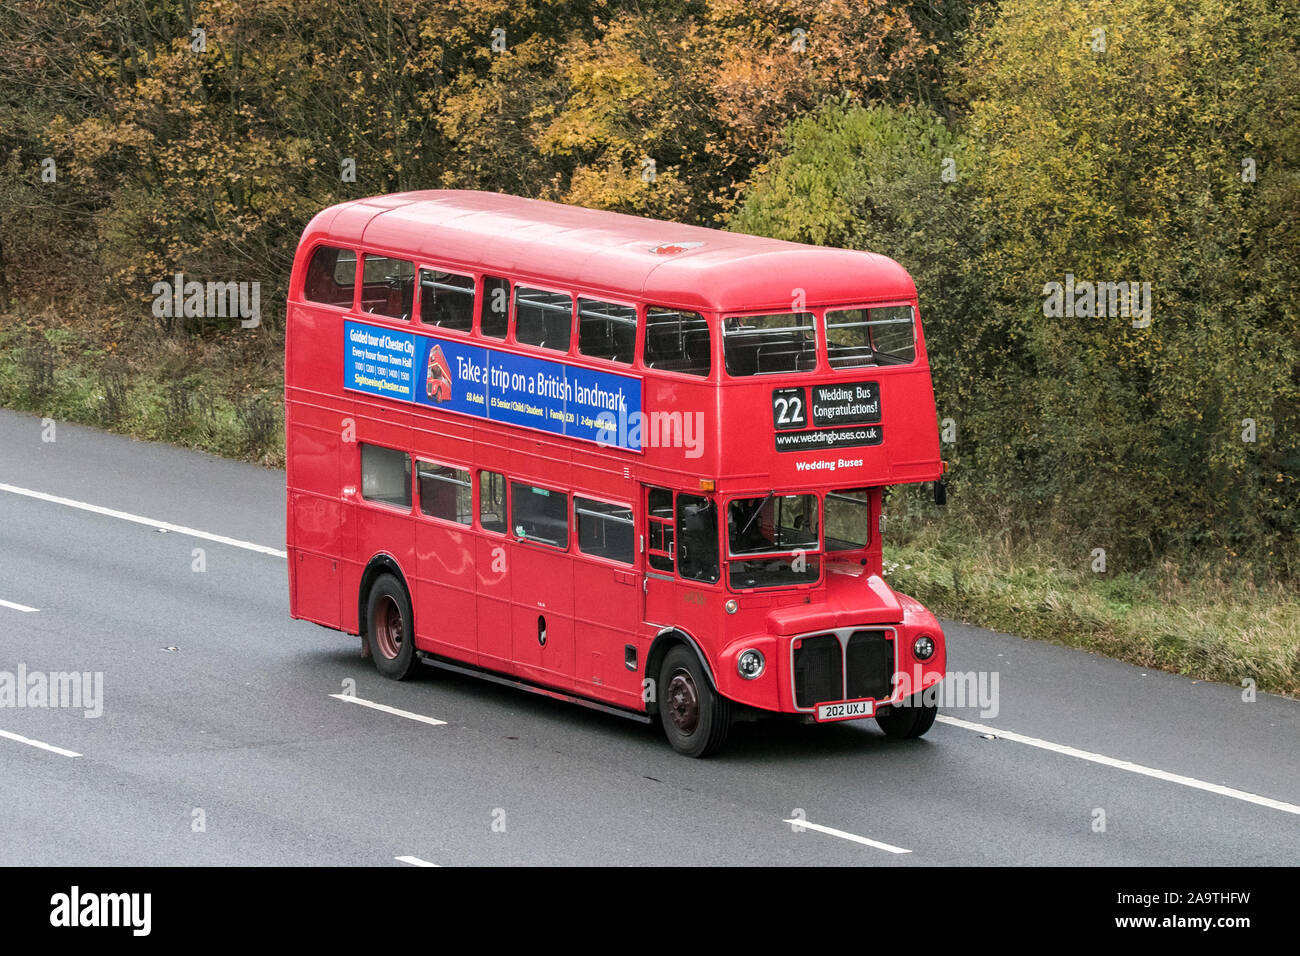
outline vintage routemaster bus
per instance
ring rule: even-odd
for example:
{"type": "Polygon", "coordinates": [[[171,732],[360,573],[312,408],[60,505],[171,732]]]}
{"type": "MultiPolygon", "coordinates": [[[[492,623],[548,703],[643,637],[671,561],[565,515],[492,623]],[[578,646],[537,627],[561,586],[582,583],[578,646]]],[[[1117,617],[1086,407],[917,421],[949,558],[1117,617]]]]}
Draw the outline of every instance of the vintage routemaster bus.
{"type": "Polygon", "coordinates": [[[692,757],[715,752],[734,721],[772,712],[825,722],[872,717],[889,736],[917,737],[932,726],[936,710],[920,694],[945,674],[945,638],[933,614],[882,579],[882,490],[893,484],[941,481],[942,471],[933,392],[913,282],[901,266],[880,254],[815,247],[484,192],[422,191],[345,202],[319,213],[302,235],[289,286],[286,344],[287,528],[291,615],[357,636],[383,675],[404,680],[424,661],[662,725],[671,746],[692,757]]]}

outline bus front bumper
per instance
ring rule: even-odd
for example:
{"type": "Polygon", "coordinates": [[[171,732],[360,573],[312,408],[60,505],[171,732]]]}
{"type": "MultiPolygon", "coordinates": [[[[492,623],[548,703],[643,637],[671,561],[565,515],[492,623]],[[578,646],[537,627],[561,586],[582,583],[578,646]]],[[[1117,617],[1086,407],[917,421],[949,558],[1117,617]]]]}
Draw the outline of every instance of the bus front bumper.
{"type": "MultiPolygon", "coordinates": [[[[832,628],[814,628],[791,635],[766,633],[751,635],[726,644],[717,661],[714,675],[720,694],[738,703],[764,711],[806,715],[816,720],[838,720],[873,716],[881,706],[900,703],[943,680],[946,667],[946,647],[943,632],[934,616],[918,602],[899,594],[903,621],[886,624],[868,623],[832,628]],[[757,677],[742,676],[741,658],[750,650],[762,654],[763,666],[757,677]],[[826,707],[855,701],[855,707],[826,707]]],[[[747,669],[752,673],[752,655],[747,669]]]]}

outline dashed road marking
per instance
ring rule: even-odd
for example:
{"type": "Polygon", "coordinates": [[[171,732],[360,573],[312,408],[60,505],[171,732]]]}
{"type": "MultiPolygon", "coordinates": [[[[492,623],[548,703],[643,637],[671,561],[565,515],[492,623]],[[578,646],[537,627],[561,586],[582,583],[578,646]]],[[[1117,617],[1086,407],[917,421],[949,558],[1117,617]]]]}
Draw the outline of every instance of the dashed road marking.
{"type": "Polygon", "coordinates": [[[896,854],[904,854],[911,853],[911,850],[861,836],[837,829],[795,818],[782,821],[794,826],[815,831],[896,854]]]}
{"type": "Polygon", "coordinates": [[[74,758],[82,756],[81,754],[8,731],[0,730],[0,737],[41,749],[63,756],[74,758]]]}
{"type": "Polygon", "coordinates": [[[356,704],[387,713],[436,726],[446,725],[446,721],[431,717],[402,710],[383,704],[366,700],[346,694],[331,694],[332,698],[356,704]]]}

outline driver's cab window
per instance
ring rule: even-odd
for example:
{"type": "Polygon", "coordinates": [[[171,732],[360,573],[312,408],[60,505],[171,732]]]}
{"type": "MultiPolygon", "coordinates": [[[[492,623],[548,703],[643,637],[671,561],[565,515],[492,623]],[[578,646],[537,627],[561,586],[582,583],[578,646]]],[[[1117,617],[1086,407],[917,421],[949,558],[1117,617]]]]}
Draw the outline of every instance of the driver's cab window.
{"type": "Polygon", "coordinates": [[[365,312],[403,320],[410,320],[414,303],[415,269],[412,262],[384,256],[365,254],[362,275],[361,310],[365,312]]]}

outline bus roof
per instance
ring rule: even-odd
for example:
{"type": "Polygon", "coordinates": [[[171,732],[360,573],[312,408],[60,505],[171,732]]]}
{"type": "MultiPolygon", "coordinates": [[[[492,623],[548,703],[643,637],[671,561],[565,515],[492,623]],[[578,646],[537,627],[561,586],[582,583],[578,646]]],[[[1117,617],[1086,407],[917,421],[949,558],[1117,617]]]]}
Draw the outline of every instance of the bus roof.
{"type": "Polygon", "coordinates": [[[892,259],[873,253],[820,247],[489,192],[458,190],[426,190],[353,200],[326,209],[313,220],[304,234],[304,244],[319,240],[360,244],[394,253],[423,254],[429,261],[481,271],[499,270],[538,281],[641,298],[649,302],[704,311],[789,311],[800,297],[810,307],[915,298],[915,287],[908,273],[892,259]]]}

